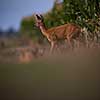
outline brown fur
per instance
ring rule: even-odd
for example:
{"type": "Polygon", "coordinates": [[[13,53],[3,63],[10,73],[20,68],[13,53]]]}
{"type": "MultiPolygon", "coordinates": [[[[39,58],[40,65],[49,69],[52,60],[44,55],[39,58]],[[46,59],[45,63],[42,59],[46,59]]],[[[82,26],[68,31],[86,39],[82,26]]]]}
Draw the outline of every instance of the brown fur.
{"type": "Polygon", "coordinates": [[[48,29],[46,28],[43,22],[43,21],[42,17],[37,15],[36,17],[36,21],[37,25],[40,29],[42,33],[48,40],[51,44],[51,47],[50,52],[52,52],[58,40],[61,39],[67,40],[70,47],[72,47],[71,44],[71,42],[70,42],[72,39],[73,38],[79,37],[79,35],[81,32],[81,27],[73,23],[70,23],[55,27],[48,29]]]}

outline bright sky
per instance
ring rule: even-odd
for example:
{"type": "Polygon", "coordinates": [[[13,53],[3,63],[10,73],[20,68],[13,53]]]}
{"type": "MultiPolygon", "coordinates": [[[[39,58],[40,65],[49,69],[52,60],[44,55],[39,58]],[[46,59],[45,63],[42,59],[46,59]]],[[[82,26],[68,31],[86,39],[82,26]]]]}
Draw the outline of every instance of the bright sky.
{"type": "Polygon", "coordinates": [[[0,28],[4,29],[8,29],[10,27],[15,27],[13,28],[18,29],[20,25],[20,22],[23,17],[24,16],[28,16],[33,14],[34,13],[44,13],[48,11],[48,10],[52,8],[54,0],[0,0],[0,28]]]}

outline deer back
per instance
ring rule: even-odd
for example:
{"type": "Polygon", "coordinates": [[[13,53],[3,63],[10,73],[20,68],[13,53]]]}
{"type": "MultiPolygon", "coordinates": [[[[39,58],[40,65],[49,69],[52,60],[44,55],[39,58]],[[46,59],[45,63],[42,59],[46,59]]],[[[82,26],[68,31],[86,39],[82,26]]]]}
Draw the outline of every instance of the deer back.
{"type": "Polygon", "coordinates": [[[81,30],[80,26],[77,25],[72,23],[68,23],[70,24],[66,24],[56,27],[52,28],[47,30],[47,35],[48,33],[49,38],[56,39],[61,39],[66,38],[72,36],[70,37],[78,35],[77,36],[80,34],[81,30]]]}

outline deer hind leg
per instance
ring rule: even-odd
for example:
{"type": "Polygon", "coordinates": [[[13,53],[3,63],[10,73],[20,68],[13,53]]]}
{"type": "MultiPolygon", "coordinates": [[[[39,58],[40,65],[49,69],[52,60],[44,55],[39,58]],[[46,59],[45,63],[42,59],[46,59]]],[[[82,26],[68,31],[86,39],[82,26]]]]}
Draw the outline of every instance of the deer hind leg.
{"type": "Polygon", "coordinates": [[[72,48],[71,39],[68,35],[67,37],[67,41],[69,48],[73,49],[72,48]]]}
{"type": "Polygon", "coordinates": [[[72,46],[71,42],[69,38],[67,38],[66,40],[65,38],[65,43],[69,45],[66,47],[71,48],[72,48],[72,46]]]}
{"type": "Polygon", "coordinates": [[[79,39],[73,39],[73,44],[74,48],[80,48],[80,43],[79,39]]]}

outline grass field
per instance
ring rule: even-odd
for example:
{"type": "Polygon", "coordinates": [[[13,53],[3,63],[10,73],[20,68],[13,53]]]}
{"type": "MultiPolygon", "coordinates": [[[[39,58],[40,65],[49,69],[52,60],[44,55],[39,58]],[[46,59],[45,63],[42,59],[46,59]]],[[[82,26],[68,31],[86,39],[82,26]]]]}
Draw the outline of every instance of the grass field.
{"type": "Polygon", "coordinates": [[[0,100],[100,100],[100,50],[98,49],[87,49],[85,50],[77,50],[73,52],[71,52],[71,51],[64,54],[60,54],[48,56],[43,57],[35,59],[31,62],[26,64],[0,64],[0,100]]]}

